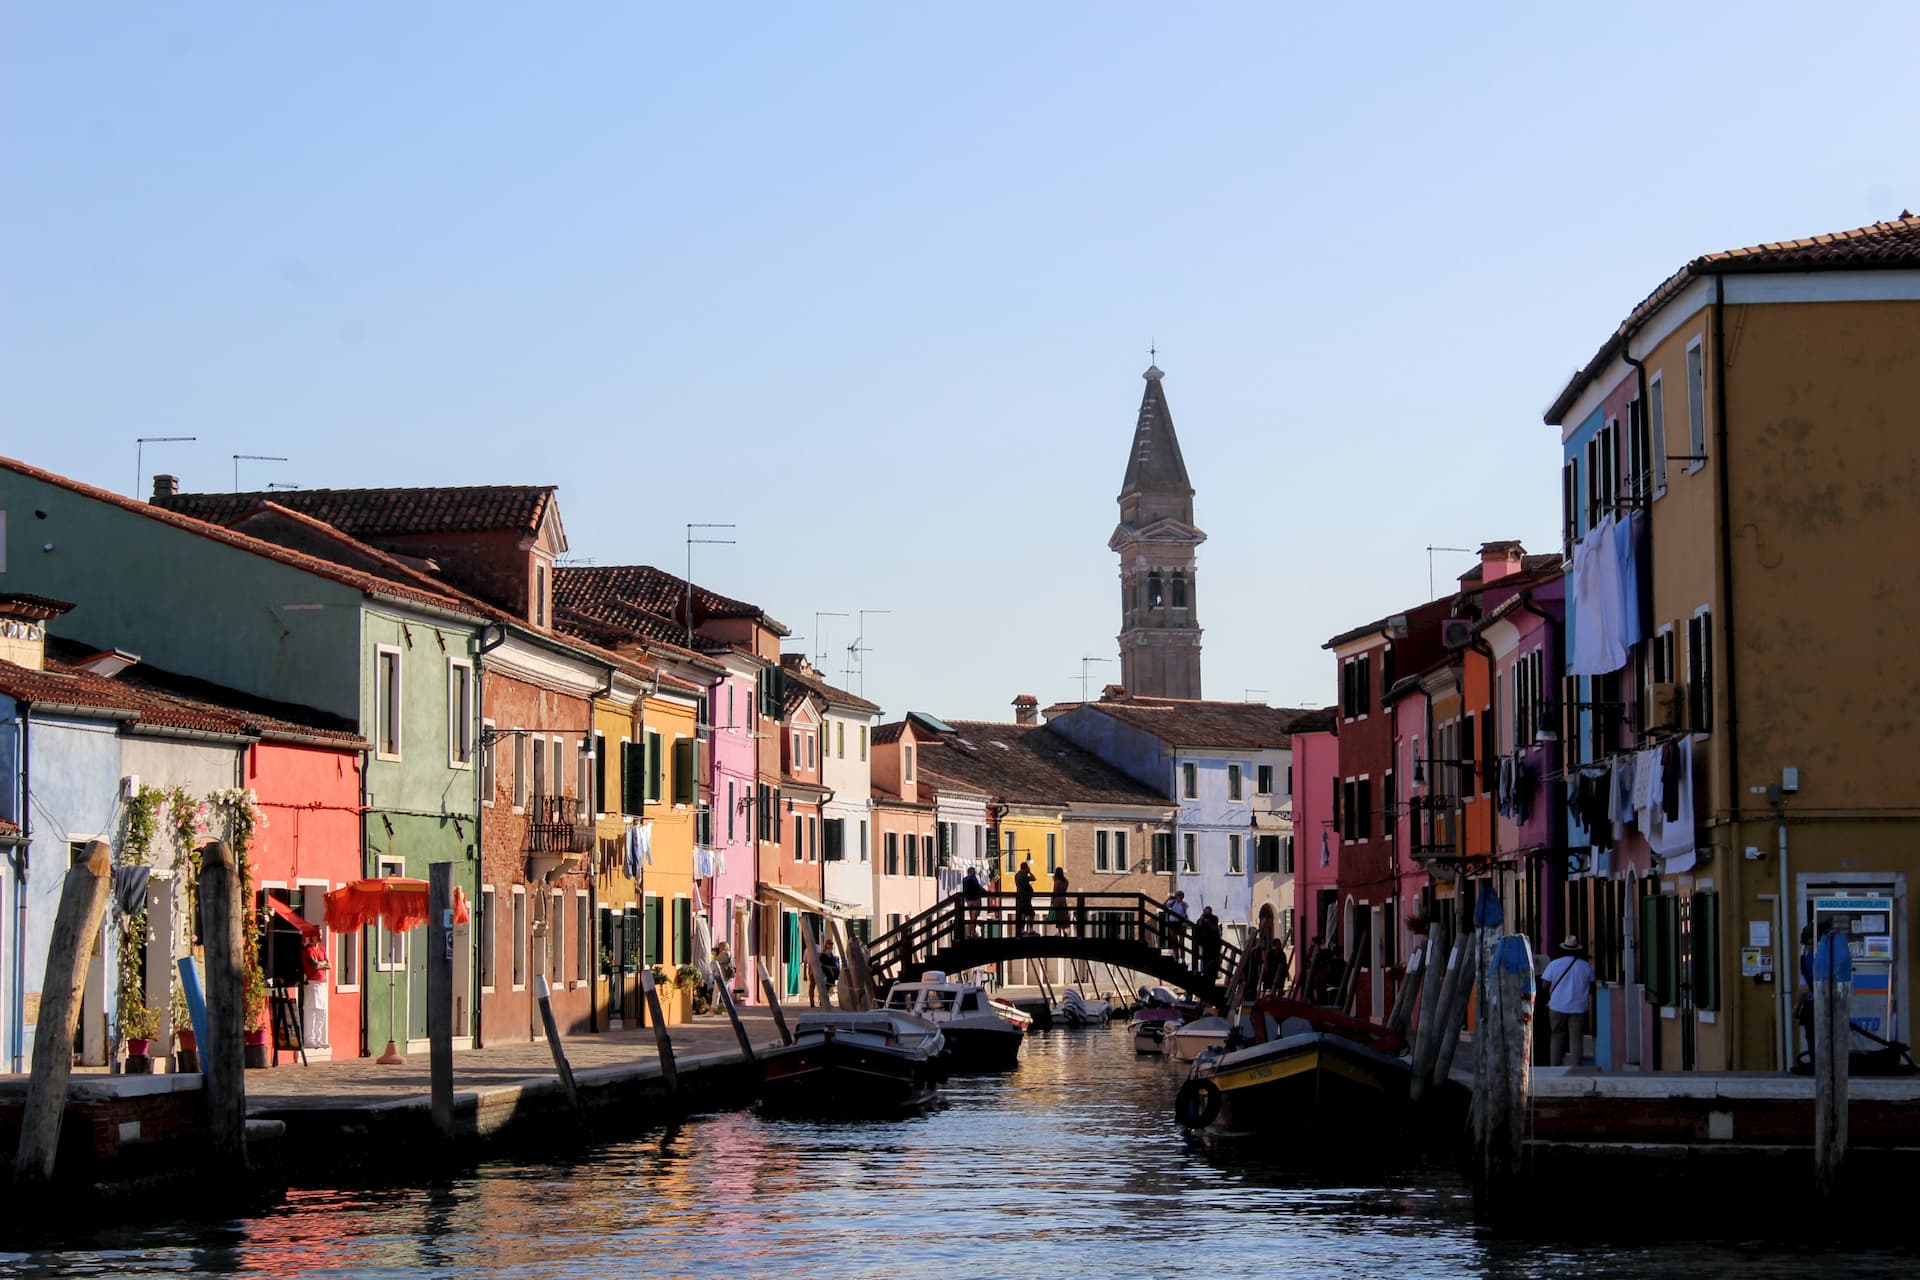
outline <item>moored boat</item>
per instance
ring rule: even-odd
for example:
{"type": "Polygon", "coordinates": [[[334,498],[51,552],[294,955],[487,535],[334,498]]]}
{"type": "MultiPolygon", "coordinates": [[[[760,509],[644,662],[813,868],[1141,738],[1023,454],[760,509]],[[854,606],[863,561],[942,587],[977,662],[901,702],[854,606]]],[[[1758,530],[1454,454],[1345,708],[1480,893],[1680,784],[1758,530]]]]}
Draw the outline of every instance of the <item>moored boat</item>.
{"type": "Polygon", "coordinates": [[[993,997],[978,984],[949,980],[945,974],[930,970],[919,981],[896,983],[889,991],[886,1009],[914,1015],[938,1027],[944,1036],[948,1069],[960,1073],[1010,1070],[1017,1066],[1022,1044],[1032,1020],[1025,1012],[993,997]]]}
{"type": "Polygon", "coordinates": [[[778,1111],[849,1115],[888,1115],[932,1102],[943,1067],[944,1036],[939,1027],[911,1014],[890,1009],[863,1012],[831,1011],[800,1015],[793,1028],[794,1043],[762,1051],[763,1105],[778,1111]]]}
{"type": "Polygon", "coordinates": [[[1110,1014],[1110,1004],[1106,999],[1085,999],[1077,989],[1067,989],[1053,1011],[1053,1017],[1056,1023],[1077,1027],[1103,1025],[1108,1021],[1110,1014]]]}
{"type": "Polygon", "coordinates": [[[1247,1007],[1226,1044],[1201,1052],[1175,1102],[1175,1117],[1182,1127],[1212,1137],[1227,1138],[1282,1130],[1292,1133],[1322,1129],[1351,1136],[1394,1129],[1405,1120],[1410,1069],[1401,1054],[1405,1043],[1390,1029],[1296,1001],[1269,997],[1247,1007]]]}
{"type": "Polygon", "coordinates": [[[1154,1054],[1164,1053],[1167,1036],[1182,1023],[1184,1016],[1180,1010],[1169,1006],[1150,1006],[1137,1008],[1129,1022],[1135,1053],[1154,1054]]]}
{"type": "Polygon", "coordinates": [[[1189,1063],[1195,1061],[1203,1051],[1223,1045],[1233,1025],[1226,1018],[1218,1015],[1207,1015],[1185,1021],[1168,1031],[1165,1043],[1167,1054],[1175,1061],[1189,1063]]]}

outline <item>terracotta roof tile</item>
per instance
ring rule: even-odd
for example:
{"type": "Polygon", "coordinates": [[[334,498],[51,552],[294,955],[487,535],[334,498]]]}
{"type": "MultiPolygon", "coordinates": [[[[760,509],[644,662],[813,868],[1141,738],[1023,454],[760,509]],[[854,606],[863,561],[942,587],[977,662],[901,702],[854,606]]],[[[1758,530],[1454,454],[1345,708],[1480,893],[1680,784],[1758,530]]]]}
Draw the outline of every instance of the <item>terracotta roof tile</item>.
{"type": "Polygon", "coordinates": [[[467,611],[455,597],[444,591],[401,585],[382,576],[350,568],[325,559],[142,502],[61,476],[10,458],[0,457],[0,468],[159,522],[367,593],[422,603],[458,612],[467,611]]]}
{"type": "Polygon", "coordinates": [[[1162,793],[1143,785],[1043,726],[964,721],[950,723],[954,733],[928,739],[921,747],[920,766],[924,773],[973,788],[1006,803],[1159,805],[1170,803],[1162,793]]]}
{"type": "Polygon", "coordinates": [[[1137,697],[1089,704],[1091,708],[1149,733],[1163,741],[1182,746],[1242,748],[1279,747],[1288,746],[1292,732],[1325,728],[1326,712],[1320,708],[1274,708],[1263,704],[1137,697]]]}
{"type": "Polygon", "coordinates": [[[1780,272],[1904,269],[1920,269],[1920,218],[1904,211],[1900,217],[1854,229],[1715,252],[1695,258],[1663,281],[1632,310],[1589,362],[1571,380],[1549,408],[1544,419],[1548,425],[1558,425],[1584,389],[1622,349],[1629,335],[1697,278],[1714,275],[1780,272]]]}
{"type": "Polygon", "coordinates": [[[10,820],[0,818],[0,838],[18,838],[20,834],[20,828],[10,820]]]}
{"type": "Polygon", "coordinates": [[[327,523],[356,538],[405,534],[507,530],[529,534],[537,530],[554,502],[555,486],[506,485],[354,489],[320,489],[241,493],[181,493],[155,498],[155,505],[217,524],[228,524],[269,501],[327,523]]]}
{"type": "Polygon", "coordinates": [[[803,655],[782,655],[783,670],[789,685],[797,684],[834,706],[866,711],[871,714],[878,714],[883,710],[878,705],[828,683],[815,673],[799,670],[797,663],[804,660],[803,655]]]}
{"type": "MultiPolygon", "coordinates": [[[[555,569],[554,591],[557,604],[578,608],[613,600],[684,625],[687,588],[686,580],[649,565],[628,566],[563,566],[555,569]]],[[[757,605],[729,598],[694,583],[693,594],[695,627],[708,618],[742,618],[758,620],[782,636],[788,634],[788,628],[767,616],[757,605]]]]}
{"type": "Polygon", "coordinates": [[[49,620],[71,611],[75,606],[70,603],[28,593],[0,593],[0,616],[39,621],[49,620]]]}

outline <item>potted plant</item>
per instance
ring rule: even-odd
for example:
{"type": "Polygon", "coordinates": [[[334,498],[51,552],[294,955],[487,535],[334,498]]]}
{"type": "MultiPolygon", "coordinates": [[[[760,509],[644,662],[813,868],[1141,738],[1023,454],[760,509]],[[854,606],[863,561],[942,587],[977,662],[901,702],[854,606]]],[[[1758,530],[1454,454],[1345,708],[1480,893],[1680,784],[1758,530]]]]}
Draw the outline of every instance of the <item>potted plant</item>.
{"type": "Polygon", "coordinates": [[[170,1001],[171,1020],[176,1044],[173,1071],[180,1073],[192,1073],[200,1070],[197,1048],[197,1037],[193,1027],[184,988],[176,981],[172,986],[170,1001]]]}
{"type": "Polygon", "coordinates": [[[678,1022],[687,1023],[692,1020],[694,998],[699,982],[698,973],[691,964],[680,964],[674,972],[673,988],[678,1022]]]}
{"type": "Polygon", "coordinates": [[[120,1030],[127,1049],[126,1071],[131,1074],[146,1074],[152,1072],[151,1041],[156,1025],[155,1015],[142,998],[126,999],[127,993],[123,991],[123,1000],[120,1015],[120,1030]]]}

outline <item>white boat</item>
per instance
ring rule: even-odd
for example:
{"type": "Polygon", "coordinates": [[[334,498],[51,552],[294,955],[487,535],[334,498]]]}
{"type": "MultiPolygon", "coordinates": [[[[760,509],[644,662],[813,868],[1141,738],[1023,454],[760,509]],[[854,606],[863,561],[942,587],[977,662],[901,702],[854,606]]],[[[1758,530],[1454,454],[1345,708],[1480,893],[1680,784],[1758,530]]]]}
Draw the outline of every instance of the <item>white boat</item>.
{"type": "Polygon", "coordinates": [[[949,979],[945,973],[929,970],[919,981],[896,983],[888,993],[886,1009],[910,1014],[939,1027],[945,1038],[949,1069],[959,1072],[1012,1070],[1017,1064],[1024,1037],[1032,1019],[1027,1013],[996,999],[977,984],[949,979]]]}
{"type": "Polygon", "coordinates": [[[1058,1023],[1074,1027],[1102,1025],[1108,1021],[1110,1014],[1110,1003],[1102,999],[1086,999],[1077,989],[1067,989],[1052,1012],[1053,1019],[1058,1023]]]}
{"type": "Polygon", "coordinates": [[[1230,1021],[1223,1016],[1209,1015],[1188,1021],[1167,1033],[1166,1050],[1175,1061],[1192,1062],[1206,1049],[1222,1045],[1231,1029],[1230,1021]]]}
{"type": "Polygon", "coordinates": [[[1167,1005],[1149,1005],[1136,1009],[1129,1024],[1136,1053],[1151,1054],[1164,1053],[1167,1039],[1175,1028],[1181,1025],[1184,1016],[1180,1010],[1167,1005]]]}

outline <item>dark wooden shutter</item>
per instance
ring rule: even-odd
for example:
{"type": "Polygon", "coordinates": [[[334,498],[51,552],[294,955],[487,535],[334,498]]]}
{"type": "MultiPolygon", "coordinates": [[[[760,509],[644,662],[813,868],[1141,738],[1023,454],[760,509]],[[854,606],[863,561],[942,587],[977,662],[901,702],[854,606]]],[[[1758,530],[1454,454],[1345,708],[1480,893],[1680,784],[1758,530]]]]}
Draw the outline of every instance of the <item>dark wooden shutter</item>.
{"type": "Polygon", "coordinates": [[[662,964],[663,956],[663,911],[661,899],[655,895],[646,895],[645,901],[644,949],[646,965],[662,964]]]}
{"type": "Polygon", "coordinates": [[[1361,840],[1371,838],[1373,827],[1371,778],[1365,778],[1358,781],[1357,826],[1361,840]]]}
{"type": "Polygon", "coordinates": [[[1691,940],[1691,979],[1695,1007],[1702,1010],[1718,1010],[1721,1006],[1719,972],[1719,893],[1715,891],[1697,891],[1692,895],[1690,914],[1691,940]]]}
{"type": "Polygon", "coordinates": [[[676,740],[673,750],[673,800],[675,804],[693,805],[697,798],[696,740],[689,738],[676,740]]]}
{"type": "Polygon", "coordinates": [[[658,802],[663,797],[663,774],[664,762],[662,758],[661,739],[659,734],[649,731],[646,735],[645,755],[646,759],[646,779],[645,798],[650,801],[658,802]]]}
{"type": "Polygon", "coordinates": [[[593,736],[595,756],[595,784],[594,809],[596,813],[607,813],[608,777],[607,742],[604,735],[597,732],[593,736]]]}
{"type": "Polygon", "coordinates": [[[691,963],[693,931],[691,899],[677,897],[674,902],[674,927],[673,954],[676,965],[691,963]]]}

